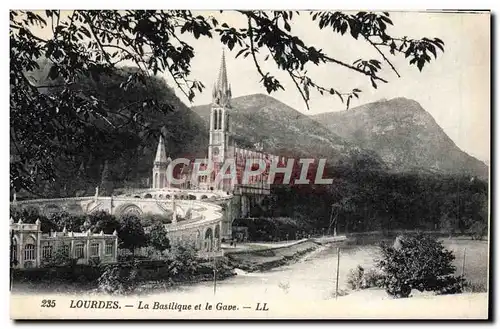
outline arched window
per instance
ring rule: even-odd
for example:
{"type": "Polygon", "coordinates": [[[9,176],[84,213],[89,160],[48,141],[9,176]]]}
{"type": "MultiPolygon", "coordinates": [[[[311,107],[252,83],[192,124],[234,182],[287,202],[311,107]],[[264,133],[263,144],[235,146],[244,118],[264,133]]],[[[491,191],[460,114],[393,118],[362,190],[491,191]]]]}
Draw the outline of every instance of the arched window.
{"type": "Polygon", "coordinates": [[[159,188],[164,188],[165,178],[165,177],[164,173],[160,173],[159,184],[159,188]]]}
{"type": "Polygon", "coordinates": [[[158,173],[155,173],[154,177],[153,188],[158,188],[158,173]]]}
{"type": "Polygon", "coordinates": [[[222,114],[223,116],[222,110],[218,110],[221,112],[219,112],[218,123],[218,128],[221,129],[222,129],[222,114]]]}
{"type": "Polygon", "coordinates": [[[144,198],[148,199],[152,198],[152,195],[149,193],[148,193],[144,195],[144,198]]]}
{"type": "Polygon", "coordinates": [[[24,260],[29,261],[35,260],[36,258],[35,253],[35,249],[36,249],[34,244],[28,243],[30,244],[26,244],[24,250],[24,260]]]}
{"type": "Polygon", "coordinates": [[[216,130],[217,130],[218,114],[218,110],[214,110],[213,125],[213,129],[216,130]]]}
{"type": "Polygon", "coordinates": [[[213,243],[213,233],[211,228],[206,229],[205,238],[204,250],[208,252],[212,251],[213,243]]]}
{"type": "Polygon", "coordinates": [[[18,260],[18,248],[17,239],[15,238],[13,238],[11,242],[12,244],[11,248],[12,250],[12,257],[11,261],[15,263],[13,264],[17,264],[18,260]]]}

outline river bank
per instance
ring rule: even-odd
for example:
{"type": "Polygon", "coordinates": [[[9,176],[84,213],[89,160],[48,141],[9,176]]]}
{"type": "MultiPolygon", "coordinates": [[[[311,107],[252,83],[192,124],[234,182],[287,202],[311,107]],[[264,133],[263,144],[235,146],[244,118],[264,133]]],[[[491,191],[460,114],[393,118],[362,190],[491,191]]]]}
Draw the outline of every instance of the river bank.
{"type": "Polygon", "coordinates": [[[320,238],[306,239],[291,242],[286,244],[277,245],[267,244],[262,244],[254,243],[251,247],[237,250],[225,249],[225,256],[229,261],[230,266],[248,272],[256,272],[267,271],[282,266],[291,264],[312,253],[322,246],[329,245],[335,243],[341,243],[346,239],[343,237],[324,237],[320,238]]]}

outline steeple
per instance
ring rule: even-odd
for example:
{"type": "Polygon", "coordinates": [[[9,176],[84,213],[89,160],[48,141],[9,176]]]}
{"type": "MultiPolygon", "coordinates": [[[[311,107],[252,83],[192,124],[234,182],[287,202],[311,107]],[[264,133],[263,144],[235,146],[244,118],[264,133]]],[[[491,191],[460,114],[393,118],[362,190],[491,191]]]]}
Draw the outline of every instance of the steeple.
{"type": "Polygon", "coordinates": [[[218,78],[214,86],[213,93],[213,104],[218,105],[224,107],[229,107],[230,105],[231,93],[231,89],[230,85],[228,81],[226,65],[225,56],[224,50],[223,50],[220,68],[218,78]]]}
{"type": "Polygon", "coordinates": [[[167,158],[165,148],[164,142],[162,137],[160,134],[160,137],[157,149],[155,160],[154,162],[157,163],[165,163],[167,162],[167,158]]]}

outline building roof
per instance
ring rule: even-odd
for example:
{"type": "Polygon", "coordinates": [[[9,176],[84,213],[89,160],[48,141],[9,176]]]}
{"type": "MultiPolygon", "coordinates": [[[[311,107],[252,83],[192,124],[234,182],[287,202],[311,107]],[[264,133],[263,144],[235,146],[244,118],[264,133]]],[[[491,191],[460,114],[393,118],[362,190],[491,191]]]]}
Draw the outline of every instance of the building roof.
{"type": "Polygon", "coordinates": [[[217,80],[214,85],[213,94],[213,103],[222,106],[230,106],[229,102],[231,98],[231,87],[228,81],[226,64],[224,51],[223,50],[220,68],[217,80]]]}
{"type": "Polygon", "coordinates": [[[155,164],[156,162],[161,163],[166,163],[168,162],[166,154],[165,147],[163,139],[163,138],[160,134],[160,137],[158,145],[155,160],[155,164]]]}

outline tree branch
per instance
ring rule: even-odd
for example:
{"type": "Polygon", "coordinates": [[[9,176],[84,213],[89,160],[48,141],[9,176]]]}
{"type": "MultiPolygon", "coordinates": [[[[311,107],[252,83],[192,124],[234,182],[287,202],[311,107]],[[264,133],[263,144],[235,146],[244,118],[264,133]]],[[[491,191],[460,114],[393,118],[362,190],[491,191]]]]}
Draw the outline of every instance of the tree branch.
{"type": "Polygon", "coordinates": [[[401,77],[397,70],[396,69],[393,65],[381,50],[370,40],[368,36],[364,35],[364,38],[372,45],[388,64],[391,68],[396,74],[399,77],[401,77]]]}

